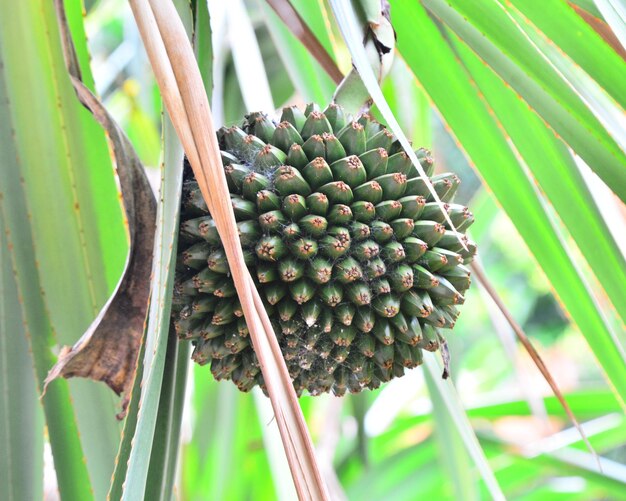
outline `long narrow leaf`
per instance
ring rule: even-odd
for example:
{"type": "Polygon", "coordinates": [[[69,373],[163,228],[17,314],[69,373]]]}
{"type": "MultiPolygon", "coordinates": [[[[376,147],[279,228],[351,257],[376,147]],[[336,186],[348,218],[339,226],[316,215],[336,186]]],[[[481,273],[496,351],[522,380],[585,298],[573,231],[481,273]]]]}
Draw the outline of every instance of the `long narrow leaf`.
{"type": "MultiPolygon", "coordinates": [[[[173,490],[174,474],[178,457],[182,411],[182,403],[186,385],[189,356],[189,347],[187,343],[180,343],[168,320],[172,301],[167,295],[162,298],[160,307],[164,310],[159,314],[163,317],[156,320],[163,330],[162,334],[167,338],[165,360],[156,416],[152,446],[149,457],[149,468],[146,480],[146,498],[154,500],[170,500],[173,490]]],[[[169,119],[164,119],[164,158],[162,166],[162,176],[163,212],[168,211],[168,217],[174,217],[175,223],[173,227],[175,232],[178,227],[176,206],[166,206],[168,199],[179,204],[182,159],[180,143],[169,119]]],[[[177,232],[173,236],[169,234],[167,238],[170,247],[176,248],[177,232]]],[[[167,288],[171,289],[173,277],[169,275],[167,288]]],[[[149,320],[148,329],[149,334],[152,326],[149,320]]],[[[137,451],[137,455],[141,455],[143,451],[137,451]]]]}
{"type": "Polygon", "coordinates": [[[422,7],[398,2],[394,7],[399,49],[486,182],[492,190],[535,256],[572,318],[589,341],[591,348],[602,365],[618,396],[623,402],[626,398],[626,365],[623,351],[607,323],[548,216],[541,199],[503,134],[458,61],[431,19],[422,7]],[[412,50],[419,42],[425,47],[423,51],[412,50]],[[433,65],[437,66],[437,72],[432,71],[433,65]],[[418,31],[423,34],[418,40],[418,31]]]}
{"type": "Polygon", "coordinates": [[[568,229],[622,318],[626,322],[626,290],[623,285],[626,281],[626,261],[614,239],[573,159],[565,147],[545,126],[542,121],[523,104],[512,90],[508,87],[491,71],[463,44],[454,39],[453,44],[465,66],[499,121],[511,138],[526,164],[568,229]]]}
{"type": "MultiPolygon", "coordinates": [[[[7,227],[16,241],[14,269],[18,270],[18,286],[24,302],[24,319],[31,337],[38,379],[43,378],[55,359],[48,348],[57,343],[53,331],[58,332],[60,343],[69,344],[75,341],[89,324],[106,297],[123,262],[126,245],[117,190],[104,134],[87,111],[80,106],[67,77],[52,2],[28,2],[14,5],[3,4],[0,8],[0,49],[2,62],[3,122],[8,128],[5,137],[13,146],[4,145],[2,166],[11,173],[3,176],[3,190],[11,190],[11,196],[4,200],[7,227]],[[45,303],[32,295],[45,293],[45,303]],[[27,276],[23,269],[33,270],[27,276]]],[[[71,383],[72,397],[77,404],[78,424],[82,440],[86,443],[87,467],[91,470],[95,492],[103,497],[112,470],[119,427],[115,420],[115,400],[106,388],[94,387],[95,383],[71,383]]],[[[90,497],[91,482],[80,473],[85,464],[79,441],[66,430],[58,431],[54,421],[63,422],[75,432],[73,410],[70,404],[67,383],[55,384],[44,400],[53,452],[59,454],[59,444],[77,465],[73,490],[90,497]]],[[[62,466],[58,466],[63,490],[67,489],[62,466]]]]}
{"type": "Polygon", "coordinates": [[[138,499],[147,496],[160,499],[167,499],[171,496],[172,476],[169,461],[176,462],[177,451],[171,451],[172,441],[178,442],[178,430],[182,409],[175,406],[176,391],[184,391],[185,376],[177,374],[178,350],[170,331],[170,317],[176,254],[174,250],[177,242],[182,173],[183,151],[167,115],[163,120],[163,143],[160,192],[158,208],[150,302],[144,340],[130,405],[130,412],[124,437],[118,458],[118,463],[110,494],[110,499],[138,499]],[[171,438],[168,432],[176,435],[171,438]],[[170,379],[164,382],[165,377],[170,379]]]}
{"type": "MultiPolygon", "coordinates": [[[[579,54],[576,48],[571,48],[567,53],[541,30],[537,25],[532,22],[520,10],[508,4],[507,14],[521,30],[530,45],[535,47],[554,71],[558,73],[580,97],[585,104],[620,147],[622,151],[626,150],[626,139],[623,100],[616,94],[615,89],[622,78],[619,69],[626,64],[606,43],[602,42],[607,50],[597,50],[601,55],[608,51],[612,58],[607,55],[605,59],[616,61],[617,65],[610,64],[605,66],[615,66],[614,74],[603,75],[592,66],[586,63],[585,58],[579,54]]],[[[572,14],[576,20],[576,15],[572,14]]]]}
{"type": "MultiPolygon", "coordinates": [[[[3,259],[9,259],[10,267],[16,279],[17,292],[21,302],[20,310],[13,312],[20,315],[31,353],[36,376],[38,393],[42,393],[44,380],[55,359],[51,349],[56,341],[41,291],[41,285],[37,268],[32,230],[28,216],[29,212],[20,173],[23,166],[16,141],[12,98],[7,88],[8,80],[6,72],[5,43],[1,39],[0,52],[0,113],[4,118],[0,123],[0,173],[3,180],[0,195],[0,211],[6,244],[12,252],[3,259]]],[[[42,399],[57,476],[59,490],[64,499],[81,501],[94,498],[78,432],[67,381],[60,380],[52,383],[42,399]]]]}
{"type": "MultiPolygon", "coordinates": [[[[28,2],[13,6],[3,4],[0,11],[4,63],[8,88],[13,104],[13,126],[16,132],[15,138],[22,166],[23,191],[29,212],[40,282],[52,328],[57,334],[60,345],[73,344],[90,324],[115,284],[126,255],[127,243],[113,168],[104,132],[77,100],[67,75],[53,2],[28,2]]],[[[106,387],[88,381],[71,381],[69,385],[77,417],[77,421],[94,492],[97,496],[104,497],[113,465],[120,428],[115,418],[117,400],[106,387]]],[[[80,4],[70,2],[70,17],[78,33],[83,25],[75,22],[82,14],[80,4]]]]}
{"type": "MultiPolygon", "coordinates": [[[[3,452],[0,456],[0,498],[9,501],[18,501],[22,499],[43,499],[43,422],[41,409],[39,405],[35,379],[25,330],[22,320],[18,294],[8,249],[3,238],[0,242],[0,448],[3,452]]],[[[5,235],[4,220],[0,216],[0,235],[5,235]]]]}
{"type": "Polygon", "coordinates": [[[180,443],[180,432],[182,416],[182,404],[185,391],[189,358],[189,345],[185,343],[179,343],[174,331],[170,329],[160,397],[154,438],[150,457],[148,474],[146,484],[146,499],[167,501],[172,497],[174,481],[180,443]]]}
{"type": "Polygon", "coordinates": [[[528,1],[520,0],[512,0],[511,5],[526,17],[525,22],[517,23],[524,28],[523,24],[535,26],[554,46],[559,48],[562,57],[569,57],[588,74],[626,110],[626,96],[623,90],[623,83],[626,79],[626,62],[588,25],[579,17],[568,3],[558,0],[532,0],[528,1]]]}
{"type": "MultiPolygon", "coordinates": [[[[144,366],[136,431],[133,440],[122,498],[130,500],[143,498],[146,492],[149,466],[152,451],[166,358],[169,330],[169,322],[176,255],[174,251],[176,245],[180,199],[182,187],[182,163],[183,157],[181,145],[177,142],[167,144],[171,147],[164,151],[164,156],[160,203],[158,207],[157,228],[153,269],[153,281],[151,285],[151,299],[147,323],[146,342],[146,354],[141,362],[144,366]]],[[[161,440],[167,440],[167,437],[157,437],[161,440]]]]}
{"type": "MultiPolygon", "coordinates": [[[[452,29],[488,64],[507,82],[511,82],[513,87],[554,130],[570,145],[622,200],[626,200],[626,175],[624,171],[626,156],[581,99],[544,59],[540,53],[526,40],[525,36],[495,0],[480,2],[473,0],[456,0],[452,5],[442,0],[424,0],[424,5],[452,29]]],[[[400,8],[404,8],[403,2],[394,2],[400,8]]]]}

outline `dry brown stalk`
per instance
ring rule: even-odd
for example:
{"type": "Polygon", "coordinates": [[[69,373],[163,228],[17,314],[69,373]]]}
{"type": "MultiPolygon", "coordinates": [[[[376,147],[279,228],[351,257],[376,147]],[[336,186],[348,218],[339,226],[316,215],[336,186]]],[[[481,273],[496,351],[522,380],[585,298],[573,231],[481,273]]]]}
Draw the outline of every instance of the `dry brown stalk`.
{"type": "Polygon", "coordinates": [[[209,104],[197,64],[182,23],[172,3],[155,0],[130,0],[130,4],[165,104],[193,170],[201,191],[214,220],[223,243],[235,285],[250,332],[252,342],[262,370],[298,495],[301,500],[325,500],[329,498],[317,464],[312,443],[278,343],[265,310],[245,264],[223,168],[209,104]]]}

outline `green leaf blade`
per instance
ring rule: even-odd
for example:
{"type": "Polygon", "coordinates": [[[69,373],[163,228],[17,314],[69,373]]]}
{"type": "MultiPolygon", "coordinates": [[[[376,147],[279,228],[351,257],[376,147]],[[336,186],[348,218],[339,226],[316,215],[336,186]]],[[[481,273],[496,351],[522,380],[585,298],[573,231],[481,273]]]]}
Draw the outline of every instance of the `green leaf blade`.
{"type": "Polygon", "coordinates": [[[570,57],[626,110],[626,95],[623,90],[623,83],[626,79],[626,63],[607,43],[603,38],[580,17],[569,4],[556,0],[541,1],[537,0],[512,0],[511,5],[526,17],[527,21],[562,51],[565,57],[570,57]]]}
{"type": "MultiPolygon", "coordinates": [[[[43,421],[36,388],[36,384],[26,334],[22,320],[18,294],[8,249],[3,239],[0,243],[0,448],[3,452],[0,456],[0,498],[9,501],[18,501],[22,499],[43,499],[43,421]]],[[[0,216],[0,234],[5,235],[4,221],[0,216]]]]}
{"type": "Polygon", "coordinates": [[[626,323],[626,289],[623,285],[626,281],[626,261],[613,237],[573,159],[565,147],[532,111],[527,108],[507,86],[492,72],[465,46],[452,35],[453,45],[482,94],[506,132],[510,136],[523,159],[577,244],[622,319],[626,323]]]}
{"type": "MultiPolygon", "coordinates": [[[[182,188],[182,170],[183,152],[168,118],[164,126],[173,139],[167,142],[163,155],[161,197],[158,205],[157,224],[150,307],[148,311],[145,354],[139,363],[143,364],[140,402],[137,417],[137,424],[128,461],[128,466],[121,499],[126,500],[143,499],[148,491],[148,476],[151,458],[156,440],[167,440],[167,437],[155,437],[158,410],[162,392],[167,353],[171,307],[176,257],[175,249],[177,240],[180,199],[182,188]]],[[[166,452],[160,441],[158,451],[166,452]]]]}
{"type": "Polygon", "coordinates": [[[532,45],[514,22],[494,0],[487,2],[477,2],[473,0],[457,0],[451,5],[441,0],[425,0],[424,5],[445,23],[506,81],[510,83],[520,95],[588,164],[622,200],[626,200],[626,155],[580,98],[532,45]]]}
{"type": "MultiPolygon", "coordinates": [[[[3,4],[0,8],[0,48],[5,109],[2,114],[8,124],[15,152],[3,167],[13,168],[18,178],[12,179],[12,191],[6,214],[15,238],[19,238],[20,254],[28,248],[28,255],[20,255],[16,261],[20,289],[44,295],[43,301],[32,299],[24,313],[32,343],[38,379],[42,381],[56,358],[50,351],[52,345],[72,345],[89,326],[115,285],[126,258],[127,238],[122,220],[121,205],[105,134],[87,110],[78,102],[65,68],[53,2],[26,2],[14,5],[3,4]],[[27,267],[34,267],[35,273],[26,273],[27,267]],[[19,222],[19,235],[12,224],[19,222]]],[[[68,457],[87,469],[85,496],[105,497],[113,467],[120,429],[115,417],[119,400],[103,385],[85,380],[52,382],[44,401],[53,452],[70,451],[68,457]],[[56,419],[56,426],[63,423],[67,429],[60,430],[52,426],[51,419],[56,419]],[[77,438],[55,436],[76,432],[77,438]],[[77,404],[74,411],[70,397],[77,404]],[[81,440],[85,447],[83,456],[81,440]]],[[[83,26],[81,2],[67,1],[68,17],[77,40],[83,74],[91,82],[83,26]]],[[[81,474],[77,469],[75,482],[79,490],[82,486],[81,474]]]]}
{"type": "Polygon", "coordinates": [[[603,315],[546,214],[540,197],[510,148],[502,132],[457,60],[454,54],[422,7],[395,2],[394,7],[399,50],[476,166],[478,170],[520,232],[558,294],[566,309],[583,333],[622,402],[626,401],[626,365],[623,349],[606,323],[603,315]],[[413,50],[420,43],[424,50],[413,50]]]}
{"type": "MultiPolygon", "coordinates": [[[[10,86],[12,76],[7,71],[6,57],[8,46],[4,38],[0,35],[0,111],[4,119],[0,121],[0,174],[3,180],[0,195],[0,212],[4,234],[10,254],[10,266],[16,280],[16,285],[21,304],[20,309],[14,313],[20,315],[24,328],[24,333],[29,342],[39,393],[43,392],[43,382],[55,359],[51,349],[56,341],[44,299],[35,250],[33,230],[29,216],[30,212],[23,178],[25,159],[17,139],[20,130],[15,121],[15,105],[10,86]]],[[[84,500],[93,499],[93,492],[83,452],[69,392],[67,380],[52,382],[43,398],[43,405],[57,476],[59,491],[65,500],[84,500]]]]}

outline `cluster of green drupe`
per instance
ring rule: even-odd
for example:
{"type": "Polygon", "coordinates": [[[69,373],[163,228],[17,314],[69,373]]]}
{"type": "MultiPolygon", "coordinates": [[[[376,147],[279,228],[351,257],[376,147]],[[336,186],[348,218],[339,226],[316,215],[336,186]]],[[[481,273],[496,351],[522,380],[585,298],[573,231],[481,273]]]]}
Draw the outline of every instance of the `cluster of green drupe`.
{"type": "MultiPolygon", "coordinates": [[[[297,393],[306,390],[312,394],[331,391],[338,395],[374,388],[422,362],[422,350],[437,351],[443,339],[440,329],[453,328],[470,281],[469,264],[477,248],[464,234],[474,218],[466,207],[451,203],[460,181],[454,173],[434,175],[433,159],[424,148],[414,152],[429,179],[422,177],[393,135],[367,113],[354,119],[333,103],[322,112],[317,105],[309,105],[304,112],[296,107],[285,108],[278,124],[262,113],[250,113],[240,127],[223,128],[217,133],[245,260],[266,305],[297,393]],[[428,187],[430,181],[442,203],[435,202],[428,187]]],[[[193,359],[200,364],[210,363],[215,379],[231,379],[243,392],[264,383],[218,233],[193,177],[184,182],[180,232],[181,247],[177,270],[175,327],[180,338],[194,341],[193,359]]]]}

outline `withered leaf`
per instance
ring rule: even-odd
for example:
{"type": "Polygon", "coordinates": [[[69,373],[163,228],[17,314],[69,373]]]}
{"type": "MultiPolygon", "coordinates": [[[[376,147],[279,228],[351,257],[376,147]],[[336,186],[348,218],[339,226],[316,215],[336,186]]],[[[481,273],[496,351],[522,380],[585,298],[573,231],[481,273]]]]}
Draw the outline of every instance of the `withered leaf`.
{"type": "Polygon", "coordinates": [[[142,165],[128,139],[101,103],[81,81],[79,68],[63,9],[63,1],[56,0],[55,4],[65,58],[70,78],[79,99],[101,125],[106,130],[120,184],[127,221],[130,245],[123,273],[113,293],[89,328],[73,346],[63,348],[56,363],[47,376],[45,384],[59,377],[84,377],[104,382],[118,395],[124,393],[122,417],[132,385],[144,328],[144,323],[148,306],[156,216],[156,202],[142,165]]]}

